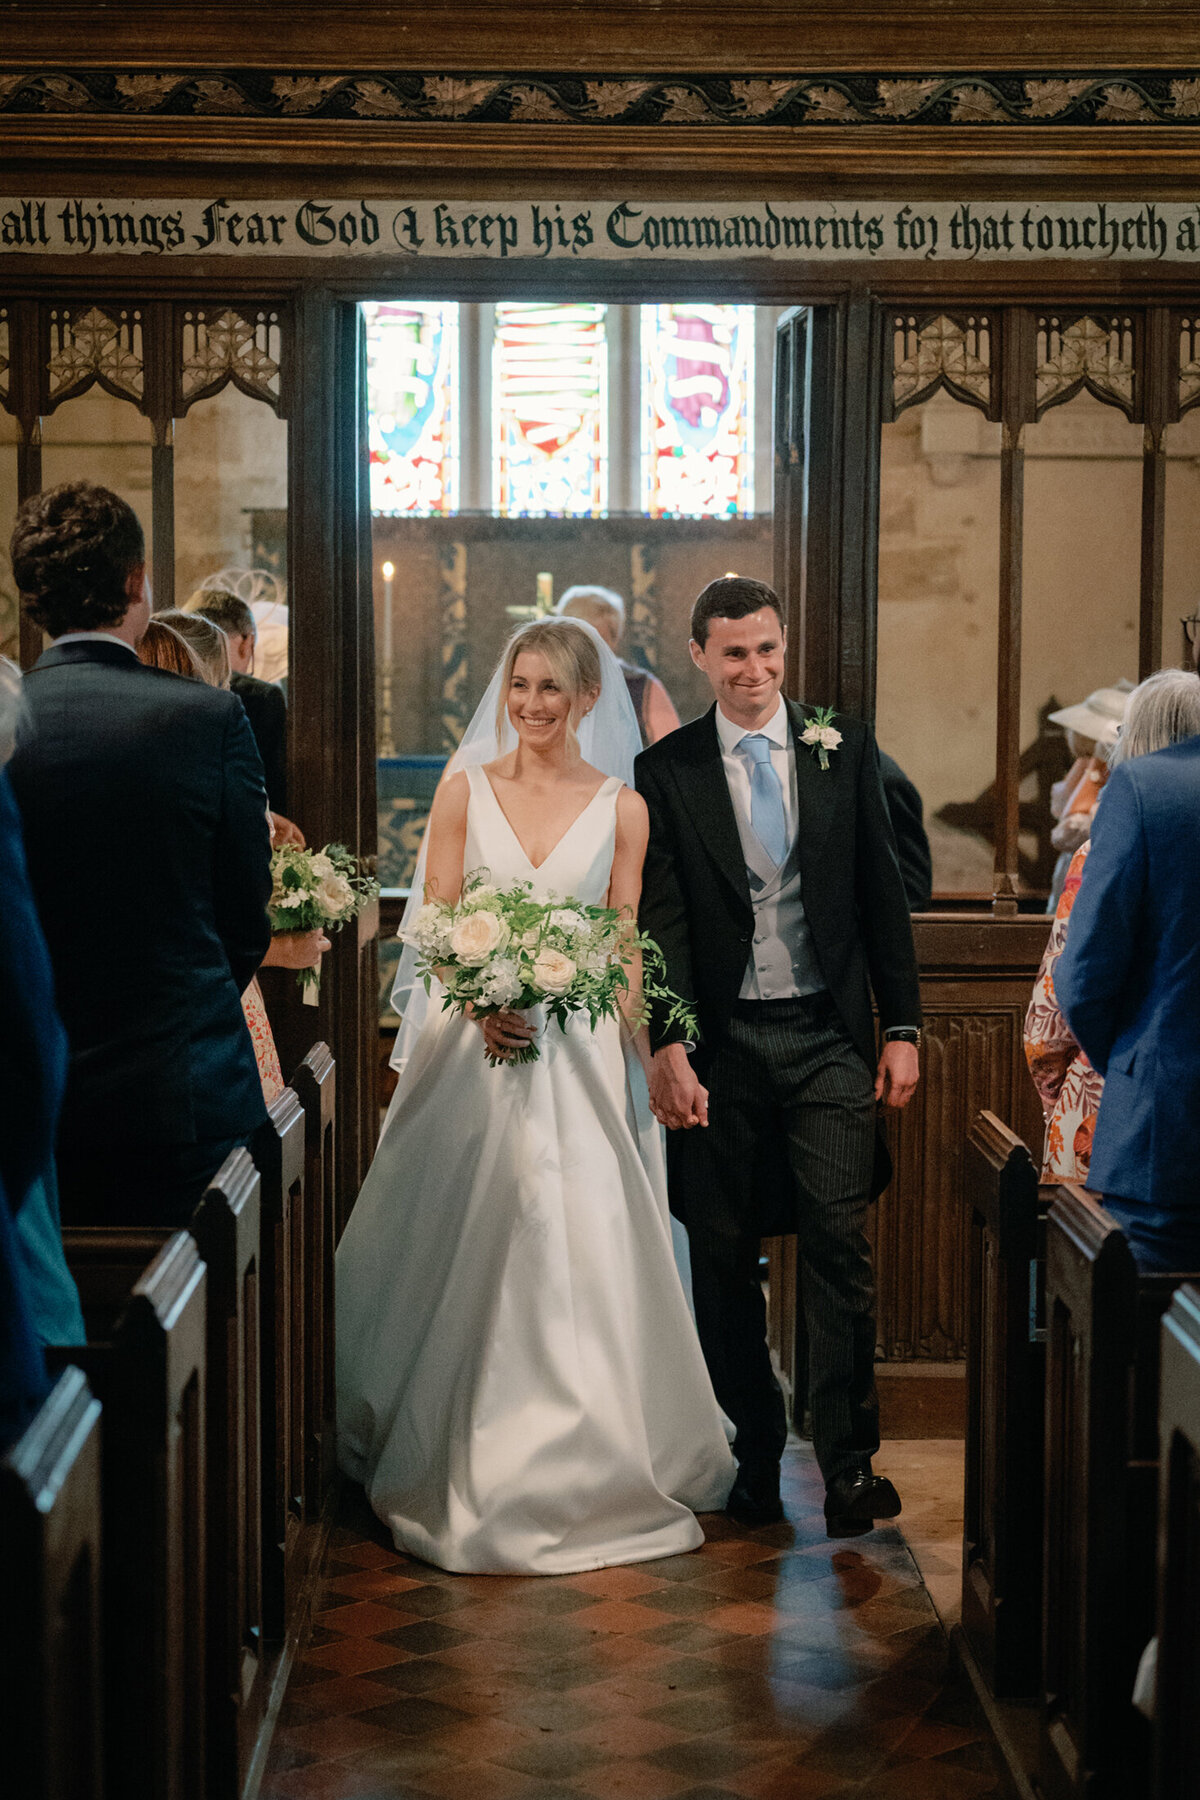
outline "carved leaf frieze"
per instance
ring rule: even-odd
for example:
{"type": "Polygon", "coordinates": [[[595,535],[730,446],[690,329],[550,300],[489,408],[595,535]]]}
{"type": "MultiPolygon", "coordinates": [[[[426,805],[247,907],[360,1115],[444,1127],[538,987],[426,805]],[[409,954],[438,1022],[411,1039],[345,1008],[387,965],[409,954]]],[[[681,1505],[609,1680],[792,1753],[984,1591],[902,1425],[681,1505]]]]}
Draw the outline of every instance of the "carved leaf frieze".
{"type": "Polygon", "coordinates": [[[220,114],[288,118],[365,118],[502,123],[769,124],[784,127],[864,122],[897,127],[994,124],[1055,125],[1200,123],[1200,70],[1137,71],[958,71],[902,76],[836,71],[682,76],[649,72],[637,77],[533,71],[452,72],[397,70],[252,71],[243,69],[111,70],[0,70],[0,112],[190,115],[220,114]]]}
{"type": "Polygon", "coordinates": [[[277,356],[270,355],[271,334],[278,334],[278,321],[272,314],[261,314],[248,318],[230,309],[211,317],[191,310],[185,315],[179,389],[185,402],[232,379],[266,401],[277,402],[280,392],[280,366],[277,356]]]}

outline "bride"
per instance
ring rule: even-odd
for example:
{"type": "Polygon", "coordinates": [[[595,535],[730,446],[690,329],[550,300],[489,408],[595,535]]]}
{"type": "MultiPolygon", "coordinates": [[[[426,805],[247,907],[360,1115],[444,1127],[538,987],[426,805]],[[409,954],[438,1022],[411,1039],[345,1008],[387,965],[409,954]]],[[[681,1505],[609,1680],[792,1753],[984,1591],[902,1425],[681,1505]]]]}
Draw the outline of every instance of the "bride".
{"type": "MultiPolygon", "coordinates": [[[[339,1459],[404,1550],[451,1571],[563,1574],[685,1553],[704,1541],[694,1513],[723,1507],[735,1470],[673,1258],[659,1139],[635,1119],[617,1021],[545,1028],[536,1062],[490,1067],[486,1054],[512,1054],[537,1028],[513,1011],[474,1021],[426,1000],[406,950],[396,991],[409,990],[397,1052],[400,1078],[376,1156],[336,1254],[339,1459]]],[[[499,885],[531,880],[535,897],[563,896],[636,914],[648,827],[644,802],[624,783],[641,740],[617,660],[588,625],[550,619],[520,628],[436,794],[415,891],[457,900],[465,872],[486,868],[499,885]]]]}

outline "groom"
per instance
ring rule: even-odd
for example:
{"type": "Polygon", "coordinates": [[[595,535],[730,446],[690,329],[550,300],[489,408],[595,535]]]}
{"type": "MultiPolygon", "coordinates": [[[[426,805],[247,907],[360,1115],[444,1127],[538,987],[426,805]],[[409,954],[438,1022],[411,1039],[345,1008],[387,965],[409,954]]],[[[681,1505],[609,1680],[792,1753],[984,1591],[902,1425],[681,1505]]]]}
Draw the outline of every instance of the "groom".
{"type": "Polygon", "coordinates": [[[878,1442],[873,1271],[864,1230],[869,1202],[881,1189],[875,1102],[902,1108],[917,1084],[920,1006],[909,914],[871,730],[843,715],[822,727],[812,709],[782,699],[786,629],[773,589],[749,578],[727,577],[711,582],[695,601],[690,652],[712,687],[716,706],[639,756],[635,780],[651,816],[639,922],[664,951],[668,985],[695,1007],[698,1043],[652,1017],[651,1105],[667,1128],[672,1208],[688,1228],[698,1330],[718,1400],[736,1428],[737,1479],[726,1510],[751,1527],[782,1519],[779,1478],[787,1427],[782,1393],[771,1369],[758,1264],[760,1236],[795,1230],[803,1257],[814,1445],[826,1486],[825,1514],[830,1537],[856,1536],[901,1510],[894,1486],[870,1470],[878,1442]],[[879,1054],[871,1011],[873,988],[884,1038],[879,1054]]]}

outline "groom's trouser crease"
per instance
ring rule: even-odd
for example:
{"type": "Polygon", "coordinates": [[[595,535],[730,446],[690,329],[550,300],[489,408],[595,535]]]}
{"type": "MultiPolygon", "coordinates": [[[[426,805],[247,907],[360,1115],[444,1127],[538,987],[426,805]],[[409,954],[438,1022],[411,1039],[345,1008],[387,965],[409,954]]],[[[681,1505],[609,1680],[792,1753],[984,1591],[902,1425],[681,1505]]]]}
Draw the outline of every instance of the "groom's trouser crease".
{"type": "Polygon", "coordinates": [[[870,1458],[878,1447],[878,1408],[874,1382],[874,1278],[865,1230],[875,1150],[873,1085],[869,1069],[846,1037],[827,995],[785,1001],[738,1004],[723,1036],[698,1054],[698,1071],[710,1092],[709,1126],[671,1137],[673,1199],[688,1228],[698,1329],[720,1403],[738,1429],[735,1453],[742,1462],[775,1460],[786,1438],[785,1408],[766,1345],[765,1310],[757,1269],[760,1237],[783,1227],[798,1231],[809,1338],[814,1445],[826,1481],[870,1458]]]}

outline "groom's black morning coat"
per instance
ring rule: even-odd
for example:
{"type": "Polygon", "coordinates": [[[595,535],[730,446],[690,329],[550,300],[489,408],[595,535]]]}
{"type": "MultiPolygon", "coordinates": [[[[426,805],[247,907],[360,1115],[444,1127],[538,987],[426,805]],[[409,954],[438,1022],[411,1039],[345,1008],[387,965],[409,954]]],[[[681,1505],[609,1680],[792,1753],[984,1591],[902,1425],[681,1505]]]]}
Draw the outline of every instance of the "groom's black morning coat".
{"type": "MultiPolygon", "coordinates": [[[[874,991],[881,1027],[920,1024],[919,986],[909,913],[873,735],[864,723],[838,713],[833,722],[843,738],[822,770],[815,750],[799,741],[812,712],[788,700],[796,763],[801,896],[821,972],[847,1034],[873,1072],[878,1058],[870,995],[874,991]]],[[[738,998],[750,955],[754,921],[744,857],[725,774],[714,708],[661,740],[638,756],[634,781],[650,812],[650,831],[638,922],[662,949],[670,988],[695,1006],[703,1038],[715,1035],[738,998]]],[[[666,1031],[652,1017],[653,1048],[684,1037],[678,1026],[666,1031]]]]}

